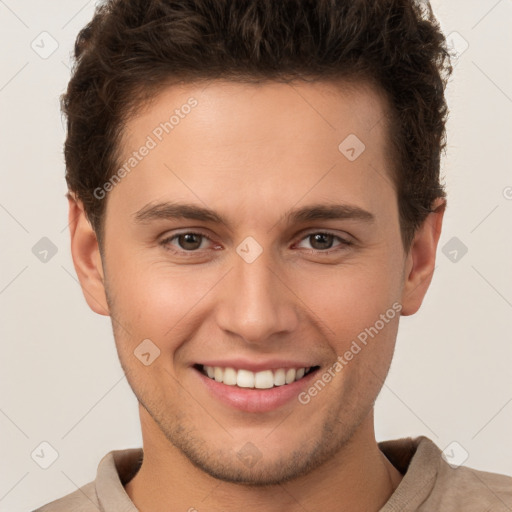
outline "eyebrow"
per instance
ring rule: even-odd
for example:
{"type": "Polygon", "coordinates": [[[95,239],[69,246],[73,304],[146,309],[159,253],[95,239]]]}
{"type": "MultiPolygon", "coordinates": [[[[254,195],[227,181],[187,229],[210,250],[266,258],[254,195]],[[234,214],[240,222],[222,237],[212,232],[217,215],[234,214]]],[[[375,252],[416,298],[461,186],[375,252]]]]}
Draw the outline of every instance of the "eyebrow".
{"type": "MultiPolygon", "coordinates": [[[[212,209],[189,203],[161,202],[159,203],[146,205],[133,215],[136,223],[144,224],[158,220],[187,219],[226,225],[230,230],[232,226],[230,222],[212,209]]],[[[315,204],[290,210],[283,215],[283,220],[289,224],[305,222],[316,220],[340,220],[345,219],[363,221],[372,224],[375,220],[375,216],[370,212],[355,205],[345,204],[315,204]]]]}

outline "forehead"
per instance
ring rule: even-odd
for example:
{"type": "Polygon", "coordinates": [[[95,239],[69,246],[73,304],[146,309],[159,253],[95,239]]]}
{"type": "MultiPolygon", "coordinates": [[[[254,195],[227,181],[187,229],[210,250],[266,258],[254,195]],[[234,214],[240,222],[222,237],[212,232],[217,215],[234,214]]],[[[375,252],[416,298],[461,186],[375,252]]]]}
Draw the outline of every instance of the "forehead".
{"type": "Polygon", "coordinates": [[[383,91],[366,82],[330,81],[280,83],[271,81],[245,83],[222,80],[211,80],[202,82],[171,85],[162,89],[145,105],[141,106],[139,113],[126,122],[121,144],[126,148],[133,147],[135,138],[142,133],[152,133],[155,129],[155,122],[164,123],[171,121],[173,136],[179,136],[179,131],[184,132],[183,126],[177,131],[178,124],[192,112],[194,123],[194,129],[198,135],[201,129],[206,140],[211,140],[215,132],[215,142],[222,142],[223,137],[228,143],[234,137],[241,143],[259,135],[271,141],[278,131],[279,138],[274,141],[278,143],[288,134],[295,134],[298,130],[301,136],[298,142],[308,138],[313,140],[330,132],[338,137],[353,130],[358,131],[360,137],[369,141],[373,130],[378,125],[385,127],[388,110],[388,102],[383,91]],[[284,124],[288,124],[286,131],[282,130],[284,124]]]}
{"type": "Polygon", "coordinates": [[[293,82],[288,84],[271,82],[253,84],[222,81],[174,85],[164,89],[136,116],[126,123],[121,143],[120,167],[131,159],[133,166],[125,164],[126,175],[111,193],[112,200],[121,195],[126,199],[118,206],[131,214],[152,201],[169,198],[186,201],[195,200],[225,209],[230,207],[225,198],[230,193],[231,204],[261,210],[262,205],[293,204],[308,195],[311,200],[328,200],[358,197],[360,206],[368,209],[394,194],[388,158],[387,105],[383,95],[369,85],[338,82],[293,82]],[[143,157],[133,157],[145,146],[150,148],[143,157]]]}

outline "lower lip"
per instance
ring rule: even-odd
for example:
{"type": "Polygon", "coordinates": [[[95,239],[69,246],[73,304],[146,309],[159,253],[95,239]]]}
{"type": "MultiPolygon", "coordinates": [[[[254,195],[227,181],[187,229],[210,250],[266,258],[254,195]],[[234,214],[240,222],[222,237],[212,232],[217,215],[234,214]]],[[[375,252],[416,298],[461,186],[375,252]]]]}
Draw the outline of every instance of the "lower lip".
{"type": "Polygon", "coordinates": [[[199,370],[193,368],[193,370],[199,377],[208,390],[216,399],[225,404],[236,409],[247,412],[268,412],[276,409],[297,398],[300,393],[307,387],[318,371],[318,369],[310,373],[301,379],[292,383],[265,389],[242,388],[237,386],[231,386],[216,381],[206,376],[199,370]]]}

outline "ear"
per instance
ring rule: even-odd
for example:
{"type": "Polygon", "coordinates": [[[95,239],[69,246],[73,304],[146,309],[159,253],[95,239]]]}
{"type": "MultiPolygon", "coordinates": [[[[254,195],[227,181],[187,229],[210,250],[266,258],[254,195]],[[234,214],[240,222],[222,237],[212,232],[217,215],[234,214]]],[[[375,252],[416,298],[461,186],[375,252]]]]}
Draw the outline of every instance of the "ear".
{"type": "Polygon", "coordinates": [[[96,235],[85,213],[82,202],[77,199],[72,193],[68,193],[69,214],[68,215],[71,243],[71,249],[73,262],[84,296],[90,308],[95,312],[101,315],[109,316],[109,312],[104,285],[104,274],[99,247],[96,235]]]}
{"type": "Polygon", "coordinates": [[[438,198],[434,203],[433,212],[428,215],[417,231],[406,259],[404,274],[404,285],[402,293],[402,307],[401,316],[407,316],[415,314],[419,309],[430,285],[434,271],[437,247],[442,227],[442,223],[446,206],[446,200],[442,198],[438,198]]]}

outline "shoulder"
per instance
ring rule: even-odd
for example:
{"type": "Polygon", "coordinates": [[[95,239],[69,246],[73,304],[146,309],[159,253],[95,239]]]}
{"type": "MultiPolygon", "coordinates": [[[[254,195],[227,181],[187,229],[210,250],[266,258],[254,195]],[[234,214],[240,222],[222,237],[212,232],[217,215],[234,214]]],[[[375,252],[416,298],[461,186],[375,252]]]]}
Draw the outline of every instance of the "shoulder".
{"type": "Polygon", "coordinates": [[[512,477],[506,475],[478,470],[470,467],[462,466],[454,468],[441,459],[439,463],[438,475],[430,498],[449,510],[463,510],[467,512],[497,511],[512,511],[512,477]]]}
{"type": "Polygon", "coordinates": [[[104,510],[129,511],[133,512],[137,511],[124,489],[124,484],[131,479],[138,470],[141,464],[143,456],[143,448],[131,448],[120,450],[113,450],[106,454],[99,463],[95,480],[88,483],[71,493],[47,504],[32,512],[97,512],[104,510]]]}
{"type": "Polygon", "coordinates": [[[434,483],[430,494],[424,505],[433,506],[438,510],[464,510],[464,512],[510,512],[512,508],[512,477],[502,474],[483,471],[464,465],[459,466],[448,463],[440,448],[431,440],[422,436],[418,439],[420,442],[418,448],[423,447],[419,454],[426,461],[430,461],[436,473],[434,483]]]}
{"type": "Polygon", "coordinates": [[[97,512],[100,510],[100,506],[96,492],[94,482],[90,482],[71,493],[47,504],[33,511],[34,512],[68,512],[71,510],[74,512],[97,512]]]}
{"type": "Polygon", "coordinates": [[[418,512],[447,511],[482,512],[512,512],[512,477],[501,474],[482,471],[463,465],[458,466],[448,463],[440,448],[430,439],[424,436],[404,438],[379,443],[379,447],[396,468],[403,474],[403,479],[381,512],[418,512]]]}

